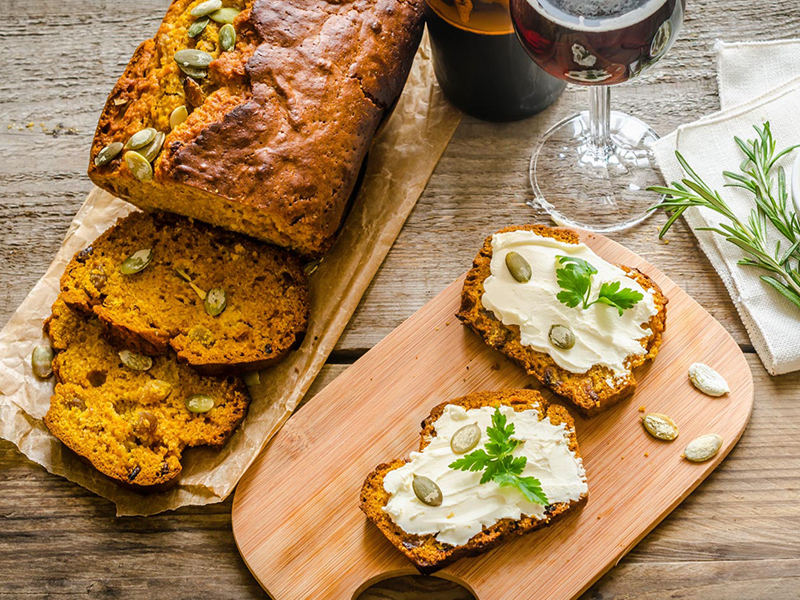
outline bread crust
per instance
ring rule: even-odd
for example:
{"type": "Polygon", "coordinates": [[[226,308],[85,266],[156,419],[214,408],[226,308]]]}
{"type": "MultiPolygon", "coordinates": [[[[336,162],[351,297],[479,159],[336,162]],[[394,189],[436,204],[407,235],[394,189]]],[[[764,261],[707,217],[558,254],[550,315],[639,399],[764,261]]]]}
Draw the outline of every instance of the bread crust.
{"type": "MultiPolygon", "coordinates": [[[[462,291],[461,308],[456,317],[476,333],[491,347],[506,355],[554,392],[570,400],[584,417],[591,417],[635,393],[636,383],[632,370],[657,356],[666,326],[666,309],[668,301],[657,284],[645,274],[634,268],[618,265],[626,274],[646,290],[653,290],[653,298],[658,312],[649,320],[650,334],[642,337],[646,354],[628,357],[626,363],[631,371],[627,377],[616,379],[613,372],[607,367],[595,365],[584,374],[576,374],[563,369],[547,354],[539,352],[521,344],[519,328],[515,325],[506,326],[482,305],[484,282],[491,274],[492,236],[488,236],[473,263],[473,267],[467,274],[462,291]],[[609,379],[615,382],[613,386],[608,383],[609,379]]],[[[578,234],[571,229],[553,228],[542,225],[523,225],[504,228],[496,233],[502,233],[523,230],[571,244],[581,243],[578,234]]]]}
{"type": "Polygon", "coordinates": [[[96,128],[88,174],[96,185],[147,210],[166,210],[218,225],[294,250],[306,257],[317,257],[331,247],[376,131],[388,117],[405,84],[424,26],[421,0],[354,0],[347,2],[320,0],[230,0],[242,11],[234,21],[237,37],[235,49],[221,54],[217,38],[219,25],[212,21],[201,35],[190,39],[187,33],[195,0],[173,0],[155,38],[140,44],[109,97],[96,128]],[[133,133],[149,125],[167,135],[162,151],[154,163],[154,179],[143,182],[135,178],[120,155],[100,168],[93,161],[99,151],[112,142],[125,142],[133,133]],[[214,58],[200,84],[186,78],[171,59],[176,49],[201,48],[214,58]],[[171,130],[168,116],[177,105],[185,105],[191,113],[185,123],[171,130]]]}
{"type": "MultiPolygon", "coordinates": [[[[558,503],[546,507],[545,518],[539,519],[523,515],[520,520],[503,519],[472,537],[464,546],[453,546],[438,542],[433,534],[421,535],[408,534],[397,525],[383,509],[388,504],[389,496],[383,485],[386,474],[406,464],[408,459],[397,459],[380,465],[368,475],[362,487],[360,498],[360,507],[370,521],[374,523],[394,546],[410,559],[421,573],[429,574],[463,557],[475,556],[487,551],[513,536],[526,534],[551,524],[584,505],[588,499],[588,494],[583,494],[579,500],[568,503],[558,503]]],[[[423,422],[419,450],[423,450],[436,435],[435,423],[449,404],[459,405],[468,410],[488,406],[511,406],[517,413],[536,408],[539,412],[539,419],[549,418],[554,425],[566,423],[570,438],[569,449],[581,458],[573,418],[563,406],[549,405],[539,392],[532,390],[506,390],[498,392],[478,392],[437,405],[423,422]]]]}

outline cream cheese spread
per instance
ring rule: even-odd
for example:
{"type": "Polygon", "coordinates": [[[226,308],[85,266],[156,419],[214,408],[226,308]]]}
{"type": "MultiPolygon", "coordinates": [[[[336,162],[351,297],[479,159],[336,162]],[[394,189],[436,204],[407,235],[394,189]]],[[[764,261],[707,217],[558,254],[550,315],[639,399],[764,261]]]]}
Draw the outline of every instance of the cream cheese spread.
{"type": "Polygon", "coordinates": [[[610,368],[618,378],[630,372],[624,360],[631,355],[640,356],[647,352],[641,341],[651,334],[648,322],[657,313],[652,290],[646,290],[619,268],[603,260],[584,244],[571,244],[538,235],[530,231],[519,230],[496,234],[492,238],[491,274],[484,282],[483,306],[505,325],[517,325],[520,330],[521,344],[550,355],[561,368],[573,373],[586,373],[594,364],[610,368]],[[561,289],[557,283],[558,255],[584,259],[598,271],[592,278],[590,300],[596,299],[602,284],[617,281],[621,282],[621,288],[629,288],[642,294],[644,298],[620,316],[616,308],[598,303],[585,309],[580,306],[570,308],[556,298],[561,289]],[[532,276],[528,282],[520,283],[513,278],[505,263],[506,255],[513,250],[524,257],[531,266],[532,276]],[[557,324],[569,327],[575,335],[575,345],[569,349],[560,349],[551,343],[549,337],[550,328],[557,324]]]}
{"type": "MultiPolygon", "coordinates": [[[[477,423],[481,430],[481,439],[476,448],[483,448],[488,440],[486,430],[490,425],[495,408],[485,407],[467,410],[460,406],[448,404],[434,426],[437,434],[422,452],[412,452],[408,463],[386,474],[383,486],[390,496],[384,510],[403,531],[410,534],[434,534],[441,543],[463,545],[483,529],[504,518],[518,519],[523,515],[539,518],[544,517],[544,507],[527,501],[520,491],[513,487],[501,487],[493,481],[481,484],[481,472],[451,470],[448,465],[459,458],[449,446],[453,434],[466,425],[477,423]],[[422,503],[413,492],[412,483],[414,474],[430,478],[440,487],[443,499],[441,505],[434,507],[422,503]]],[[[528,459],[522,476],[534,476],[540,481],[542,489],[551,504],[575,501],[588,491],[582,460],[569,449],[569,431],[564,424],[554,425],[547,417],[539,421],[537,409],[515,412],[512,407],[503,406],[499,409],[515,427],[514,439],[526,440],[512,452],[514,456],[524,456],[528,459]]]]}

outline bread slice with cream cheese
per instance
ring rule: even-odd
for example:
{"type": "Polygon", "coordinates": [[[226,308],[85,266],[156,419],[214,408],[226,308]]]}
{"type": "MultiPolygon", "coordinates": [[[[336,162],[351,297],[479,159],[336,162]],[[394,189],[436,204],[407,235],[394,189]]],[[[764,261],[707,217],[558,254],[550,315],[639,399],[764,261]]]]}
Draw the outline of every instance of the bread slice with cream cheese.
{"type": "MultiPolygon", "coordinates": [[[[433,572],[460,558],[481,554],[512,536],[525,534],[546,526],[576,510],[587,501],[588,491],[573,420],[568,411],[561,406],[548,404],[539,392],[531,390],[506,390],[498,392],[478,392],[437,405],[422,423],[419,452],[424,454],[426,448],[433,443],[432,454],[440,452],[437,445],[448,444],[451,436],[452,422],[440,425],[449,411],[460,416],[458,427],[477,421],[476,411],[485,408],[508,407],[514,411],[508,422],[515,423],[514,416],[524,414],[533,423],[540,425],[556,442],[538,447],[534,438],[519,447],[531,445],[530,451],[557,452],[560,463],[549,453],[540,461],[527,461],[530,469],[538,469],[543,491],[552,499],[559,494],[570,499],[541,507],[527,503],[519,490],[507,487],[499,488],[493,481],[479,485],[481,473],[447,470],[447,463],[460,457],[455,454],[445,457],[438,468],[445,471],[435,476],[428,467],[425,473],[440,480],[442,491],[442,504],[436,509],[447,518],[455,519],[471,511],[465,510],[462,501],[479,502],[482,495],[501,496],[507,502],[517,502],[516,508],[527,506],[532,514],[519,513],[519,518],[501,518],[484,525],[460,522],[464,526],[476,530],[463,544],[453,544],[442,542],[443,532],[420,534],[406,532],[389,511],[393,496],[406,495],[406,510],[415,512],[415,520],[425,519],[424,511],[430,509],[409,492],[409,472],[396,477],[394,494],[387,491],[386,478],[391,473],[414,468],[419,458],[412,454],[411,460],[399,459],[380,465],[366,478],[361,491],[361,509],[397,549],[407,556],[423,574],[433,572]],[[547,486],[548,479],[542,474],[540,464],[561,464],[559,477],[569,477],[569,485],[547,486]],[[470,487],[456,491],[450,476],[469,482],[470,487]],[[437,423],[443,428],[437,432],[437,423]]],[[[477,449],[488,439],[484,428],[477,449]]],[[[525,429],[520,426],[516,430],[519,435],[525,429]]]]}
{"type": "MultiPolygon", "coordinates": [[[[564,363],[569,360],[569,352],[561,352],[561,365],[556,359],[559,351],[551,346],[542,351],[523,343],[520,326],[513,324],[506,324],[491,310],[484,306],[487,279],[492,276],[493,240],[495,236],[515,232],[531,232],[537,236],[570,245],[581,244],[576,231],[539,225],[524,225],[506,228],[487,238],[466,277],[462,292],[461,308],[457,317],[484,340],[488,345],[509,357],[551,390],[573,402],[584,416],[592,416],[631,395],[637,386],[632,370],[657,356],[666,324],[666,306],[668,301],[657,284],[645,274],[636,269],[619,265],[604,265],[621,269],[620,278],[624,288],[628,278],[647,295],[652,310],[646,321],[641,323],[641,338],[631,340],[642,346],[637,353],[632,353],[624,358],[623,369],[617,371],[604,364],[584,364],[585,370],[565,368],[564,363]]],[[[557,301],[555,290],[547,300],[553,304],[548,307],[537,305],[524,307],[534,316],[556,306],[563,325],[570,326],[570,320],[585,318],[588,313],[579,307],[569,308],[557,301]]],[[[614,323],[618,317],[615,307],[597,305],[590,308],[604,323],[614,323]]],[[[535,277],[545,268],[551,283],[555,281],[555,267],[540,262],[531,265],[535,277]]],[[[552,324],[548,322],[539,325],[544,332],[552,324]]],[[[605,360],[600,352],[598,361],[605,360]]],[[[603,260],[597,257],[596,264],[603,260]]]]}

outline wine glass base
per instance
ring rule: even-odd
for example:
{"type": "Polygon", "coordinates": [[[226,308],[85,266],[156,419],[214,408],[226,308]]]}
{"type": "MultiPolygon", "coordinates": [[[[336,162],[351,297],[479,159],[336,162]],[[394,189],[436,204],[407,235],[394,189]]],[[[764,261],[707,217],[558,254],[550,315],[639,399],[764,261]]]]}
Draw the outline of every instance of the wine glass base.
{"type": "Polygon", "coordinates": [[[657,195],[645,189],[650,186],[663,184],[656,167],[651,145],[660,138],[652,128],[637,118],[611,110],[610,133],[611,143],[604,148],[596,148],[591,142],[589,115],[586,110],[562,121],[547,131],[535,150],[530,163],[530,179],[536,198],[530,205],[543,207],[558,225],[573,226],[596,232],[611,232],[626,229],[645,220],[651,213],[648,209],[660,201],[657,195]]]}

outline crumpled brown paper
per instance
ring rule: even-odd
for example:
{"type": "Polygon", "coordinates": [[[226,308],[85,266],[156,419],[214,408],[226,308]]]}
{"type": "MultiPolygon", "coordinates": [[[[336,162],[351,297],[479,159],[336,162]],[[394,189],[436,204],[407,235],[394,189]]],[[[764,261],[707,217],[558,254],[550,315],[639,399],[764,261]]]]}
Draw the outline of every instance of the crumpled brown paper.
{"type": "Polygon", "coordinates": [[[49,406],[54,381],[38,381],[31,372],[30,358],[33,348],[43,342],[42,326],[58,293],[59,279],[68,260],[119,218],[134,208],[98,189],[93,190],[77,214],[61,248],[50,267],[0,333],[0,436],[14,443],[28,458],[44,466],[49,472],[60,475],[116,503],[117,515],[149,515],[183,506],[220,502],[228,496],[255,457],[291,414],[319,372],[425,186],[435,166],[460,121],[460,113],[445,101],[434,77],[427,37],[420,48],[404,91],[393,114],[371,147],[364,181],[337,242],[311,276],[311,317],[304,343],[283,362],[261,373],[261,383],[251,387],[252,402],[246,419],[221,452],[200,448],[184,451],[184,468],[178,485],[167,493],[144,495],[121,488],[67,451],[49,432],[41,420],[49,406]]]}

